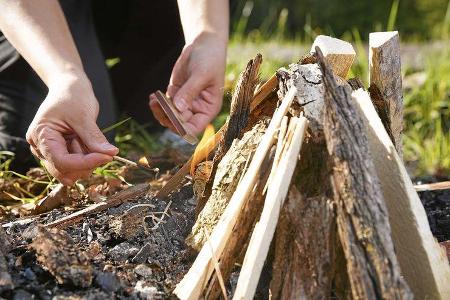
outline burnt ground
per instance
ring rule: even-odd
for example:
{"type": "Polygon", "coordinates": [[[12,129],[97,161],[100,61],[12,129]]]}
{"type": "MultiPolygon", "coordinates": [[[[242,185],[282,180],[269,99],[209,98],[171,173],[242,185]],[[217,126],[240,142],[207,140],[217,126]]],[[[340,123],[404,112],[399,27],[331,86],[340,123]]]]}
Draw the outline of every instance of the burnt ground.
{"type": "MultiPolygon", "coordinates": [[[[165,299],[188,269],[195,257],[185,246],[184,241],[194,222],[196,204],[191,185],[187,184],[178,192],[165,201],[155,201],[151,195],[125,203],[119,206],[86,218],[80,223],[69,227],[65,230],[44,229],[35,222],[24,225],[15,225],[6,229],[12,249],[5,257],[15,288],[14,290],[4,291],[0,295],[7,299],[56,299],[80,299],[165,299]],[[54,279],[56,274],[65,274],[58,278],[54,279]],[[73,254],[70,249],[77,249],[73,254]],[[77,261],[81,254],[81,262],[77,261]],[[78,265],[83,265],[82,271],[78,265]]],[[[54,210],[39,221],[42,225],[68,214],[58,210],[54,210]]]]}
{"type": "MultiPolygon", "coordinates": [[[[445,190],[427,191],[418,193],[427,213],[427,215],[431,230],[439,242],[442,242],[450,240],[450,189],[445,190]]],[[[415,181],[419,184],[428,183],[450,180],[450,177],[433,177],[423,177],[415,181]]]]}
{"type": "MultiPolygon", "coordinates": [[[[46,224],[71,213],[62,208],[53,210],[33,222],[22,225],[15,225],[5,228],[9,247],[0,233],[1,250],[5,253],[5,262],[14,287],[1,286],[1,259],[0,263],[0,297],[7,299],[159,299],[176,298],[170,294],[177,284],[188,270],[196,255],[185,246],[184,240],[194,223],[196,199],[193,194],[191,184],[187,183],[177,192],[164,201],[156,201],[153,197],[155,190],[144,197],[129,201],[117,207],[111,208],[98,214],[89,216],[79,223],[60,230],[43,228],[38,224],[46,224]]],[[[426,209],[432,231],[439,241],[450,240],[450,190],[418,193],[426,209]]],[[[416,179],[416,183],[424,183],[448,180],[448,178],[429,178],[416,179]]]]}

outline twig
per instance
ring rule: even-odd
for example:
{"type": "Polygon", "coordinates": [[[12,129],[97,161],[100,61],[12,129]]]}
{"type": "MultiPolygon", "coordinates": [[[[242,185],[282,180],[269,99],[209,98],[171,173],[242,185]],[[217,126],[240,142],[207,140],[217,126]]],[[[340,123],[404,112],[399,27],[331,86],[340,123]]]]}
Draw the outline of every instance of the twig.
{"type": "Polygon", "coordinates": [[[446,189],[450,189],[450,181],[444,181],[442,182],[441,182],[425,184],[414,185],[415,190],[418,192],[427,191],[442,190],[446,189]]]}

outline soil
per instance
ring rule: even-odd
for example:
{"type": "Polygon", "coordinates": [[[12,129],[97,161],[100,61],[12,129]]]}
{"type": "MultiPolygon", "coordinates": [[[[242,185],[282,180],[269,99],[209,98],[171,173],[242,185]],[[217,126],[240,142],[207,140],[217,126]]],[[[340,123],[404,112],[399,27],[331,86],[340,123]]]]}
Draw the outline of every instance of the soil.
{"type": "MultiPolygon", "coordinates": [[[[431,230],[439,242],[442,242],[450,240],[450,189],[445,190],[427,191],[418,193],[427,213],[427,215],[431,230]]],[[[424,177],[416,180],[416,184],[431,183],[450,180],[450,177],[433,177],[424,177]]]]}

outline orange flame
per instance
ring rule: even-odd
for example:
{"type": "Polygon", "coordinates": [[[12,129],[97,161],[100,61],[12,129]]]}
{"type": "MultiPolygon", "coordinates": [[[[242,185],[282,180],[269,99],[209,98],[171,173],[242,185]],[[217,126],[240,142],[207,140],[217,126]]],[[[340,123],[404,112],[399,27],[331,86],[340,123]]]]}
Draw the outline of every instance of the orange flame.
{"type": "Polygon", "coordinates": [[[218,141],[218,136],[215,132],[214,128],[210,123],[206,128],[202,137],[202,138],[196,148],[192,157],[192,160],[190,168],[190,172],[191,176],[193,176],[197,165],[207,159],[209,154],[215,147],[218,141]]]}

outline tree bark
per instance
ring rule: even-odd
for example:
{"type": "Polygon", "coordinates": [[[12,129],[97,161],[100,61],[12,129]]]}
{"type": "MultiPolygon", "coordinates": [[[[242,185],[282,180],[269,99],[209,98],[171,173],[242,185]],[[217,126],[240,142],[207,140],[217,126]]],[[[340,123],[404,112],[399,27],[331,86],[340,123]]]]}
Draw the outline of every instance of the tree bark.
{"type": "Polygon", "coordinates": [[[322,71],[324,83],[326,88],[325,99],[324,130],[327,147],[332,167],[332,178],[334,197],[337,208],[337,224],[339,236],[347,262],[347,270],[351,285],[353,297],[357,299],[412,299],[412,295],[406,283],[400,274],[400,268],[394,251],[387,211],[382,194],[379,180],[369,150],[368,142],[363,121],[351,98],[351,86],[338,86],[331,69],[326,62],[319,48],[315,48],[322,71]]]}

